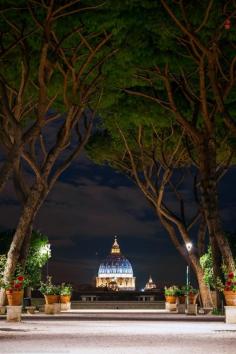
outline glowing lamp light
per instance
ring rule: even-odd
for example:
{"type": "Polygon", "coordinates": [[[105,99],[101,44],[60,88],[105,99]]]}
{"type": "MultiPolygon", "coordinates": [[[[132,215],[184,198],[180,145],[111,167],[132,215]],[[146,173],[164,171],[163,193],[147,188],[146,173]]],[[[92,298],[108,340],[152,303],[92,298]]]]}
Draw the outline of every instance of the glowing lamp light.
{"type": "Polygon", "coordinates": [[[192,247],[193,246],[191,242],[187,242],[189,243],[186,243],[186,247],[188,251],[191,251],[192,247]]]}
{"type": "Polygon", "coordinates": [[[224,24],[224,28],[227,30],[229,30],[231,27],[231,23],[230,19],[226,19],[224,24]]]}
{"type": "Polygon", "coordinates": [[[41,246],[39,252],[41,256],[48,255],[50,256],[51,252],[50,244],[46,244],[46,245],[41,246]]]}

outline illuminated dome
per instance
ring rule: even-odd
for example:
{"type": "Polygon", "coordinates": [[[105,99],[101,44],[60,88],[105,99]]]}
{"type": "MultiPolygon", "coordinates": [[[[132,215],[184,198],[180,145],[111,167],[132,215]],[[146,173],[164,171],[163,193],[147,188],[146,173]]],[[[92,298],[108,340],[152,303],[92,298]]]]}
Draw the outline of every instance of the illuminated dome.
{"type": "Polygon", "coordinates": [[[111,252],[104,261],[100,264],[98,272],[98,277],[96,277],[96,287],[107,287],[113,290],[135,290],[135,277],[133,277],[133,270],[131,264],[128,259],[121,254],[120,248],[116,236],[113,245],[111,249],[111,252]],[[114,288],[114,281],[116,284],[117,289],[114,288]]]}
{"type": "Polygon", "coordinates": [[[98,276],[101,277],[108,277],[112,276],[117,277],[133,277],[133,270],[131,264],[128,259],[127,259],[120,253],[120,249],[115,236],[115,240],[111,250],[111,254],[101,263],[98,272],[98,276]]]}
{"type": "Polygon", "coordinates": [[[99,268],[98,275],[100,277],[105,277],[113,275],[113,276],[120,277],[133,276],[133,272],[132,267],[130,263],[124,256],[120,255],[119,256],[115,255],[109,255],[104,262],[102,262],[99,268]]]}
{"type": "Polygon", "coordinates": [[[144,290],[146,291],[149,290],[153,290],[157,288],[155,283],[153,281],[151,275],[150,275],[149,279],[145,286],[144,290]]]}

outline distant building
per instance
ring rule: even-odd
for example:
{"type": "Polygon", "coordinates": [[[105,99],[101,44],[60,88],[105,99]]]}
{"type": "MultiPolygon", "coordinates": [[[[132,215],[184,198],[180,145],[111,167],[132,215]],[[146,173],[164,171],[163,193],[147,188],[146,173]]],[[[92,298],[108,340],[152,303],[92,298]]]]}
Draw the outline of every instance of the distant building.
{"type": "Polygon", "coordinates": [[[107,257],[100,265],[98,272],[98,276],[96,278],[96,288],[107,288],[116,291],[120,290],[125,291],[131,291],[135,290],[135,278],[133,275],[133,270],[131,264],[128,259],[124,257],[121,253],[119,245],[116,236],[113,245],[111,249],[111,253],[107,257]]]}
{"type": "Polygon", "coordinates": [[[157,287],[155,283],[153,281],[151,275],[150,275],[149,279],[145,286],[144,291],[146,291],[155,290],[157,287]]]}

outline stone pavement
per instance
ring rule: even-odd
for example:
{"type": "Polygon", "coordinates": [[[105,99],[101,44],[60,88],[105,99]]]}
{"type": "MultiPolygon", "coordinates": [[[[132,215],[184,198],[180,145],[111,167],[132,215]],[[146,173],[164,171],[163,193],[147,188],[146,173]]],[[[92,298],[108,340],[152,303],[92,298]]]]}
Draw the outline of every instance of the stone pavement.
{"type": "Polygon", "coordinates": [[[47,354],[51,353],[66,354],[140,354],[201,354],[205,353],[212,354],[236,354],[236,325],[225,324],[223,316],[189,316],[153,311],[119,311],[74,311],[56,316],[40,314],[24,316],[21,323],[8,323],[1,315],[0,328],[0,354],[47,354]]]}

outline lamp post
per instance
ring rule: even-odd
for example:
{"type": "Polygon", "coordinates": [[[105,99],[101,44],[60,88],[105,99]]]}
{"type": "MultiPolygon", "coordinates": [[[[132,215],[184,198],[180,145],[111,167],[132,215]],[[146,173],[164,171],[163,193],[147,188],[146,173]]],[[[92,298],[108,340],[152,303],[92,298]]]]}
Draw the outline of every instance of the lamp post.
{"type": "MultiPolygon", "coordinates": [[[[189,304],[189,293],[190,277],[190,271],[189,264],[187,265],[186,274],[186,281],[187,297],[186,301],[187,303],[187,307],[189,304]]],[[[186,243],[186,247],[188,252],[190,252],[192,248],[192,246],[193,246],[191,242],[187,242],[189,243],[186,243]]]]}

